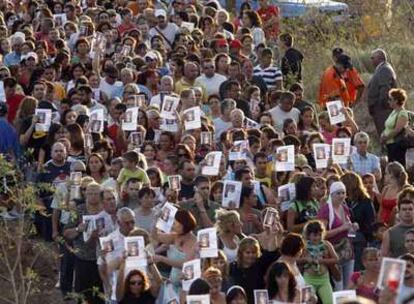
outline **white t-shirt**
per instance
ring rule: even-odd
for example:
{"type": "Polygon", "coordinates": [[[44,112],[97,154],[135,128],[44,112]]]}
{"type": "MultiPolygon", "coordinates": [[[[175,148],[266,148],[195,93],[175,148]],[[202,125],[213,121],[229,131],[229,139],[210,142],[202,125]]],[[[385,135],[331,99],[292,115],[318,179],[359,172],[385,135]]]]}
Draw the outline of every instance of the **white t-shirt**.
{"type": "Polygon", "coordinates": [[[293,108],[288,112],[283,111],[279,106],[276,106],[268,111],[271,115],[274,123],[274,127],[279,131],[283,131],[283,124],[285,120],[289,118],[293,119],[296,123],[298,123],[300,114],[300,112],[297,108],[293,108]]]}
{"type": "MultiPolygon", "coordinates": [[[[166,27],[163,29],[162,29],[157,26],[156,28],[158,29],[152,28],[150,29],[149,33],[150,37],[152,37],[156,35],[160,35],[159,31],[160,32],[166,37],[163,39],[167,38],[168,40],[171,44],[174,42],[175,36],[178,32],[179,31],[179,27],[174,23],[168,23],[166,27]]],[[[167,46],[169,47],[168,43],[167,46]]]]}
{"type": "Polygon", "coordinates": [[[197,86],[197,84],[200,84],[205,87],[207,95],[208,96],[219,93],[219,88],[222,83],[228,79],[224,76],[217,73],[213,76],[213,77],[209,78],[204,74],[196,78],[195,82],[195,86],[197,86]]]}
{"type": "Polygon", "coordinates": [[[122,90],[123,86],[123,84],[121,81],[117,81],[113,84],[108,84],[110,83],[106,82],[105,78],[102,78],[100,82],[99,89],[106,94],[109,98],[113,98],[117,96],[117,93],[122,90]]]}
{"type": "Polygon", "coordinates": [[[218,141],[220,140],[220,137],[222,133],[232,127],[232,123],[230,122],[226,122],[220,117],[213,120],[213,121],[215,129],[215,140],[218,141]]]}

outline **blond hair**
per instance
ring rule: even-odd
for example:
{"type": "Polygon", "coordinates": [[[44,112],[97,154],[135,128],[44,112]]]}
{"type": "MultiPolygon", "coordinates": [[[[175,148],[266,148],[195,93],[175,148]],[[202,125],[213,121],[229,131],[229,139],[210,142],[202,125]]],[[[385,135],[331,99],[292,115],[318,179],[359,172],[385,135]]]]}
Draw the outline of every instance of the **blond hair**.
{"type": "Polygon", "coordinates": [[[216,225],[218,233],[226,233],[230,231],[230,226],[237,222],[238,221],[240,221],[240,216],[238,212],[233,210],[218,209],[216,213],[216,225]]]}

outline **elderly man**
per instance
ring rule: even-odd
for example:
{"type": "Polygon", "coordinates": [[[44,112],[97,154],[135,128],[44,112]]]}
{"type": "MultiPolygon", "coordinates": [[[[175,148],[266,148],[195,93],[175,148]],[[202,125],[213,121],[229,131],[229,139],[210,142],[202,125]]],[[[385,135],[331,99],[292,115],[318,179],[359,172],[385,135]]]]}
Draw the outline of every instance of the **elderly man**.
{"type": "Polygon", "coordinates": [[[5,56],[4,59],[4,65],[8,67],[12,66],[19,65],[21,61],[21,47],[25,40],[24,39],[24,34],[20,35],[16,33],[11,38],[11,44],[13,51],[5,56]]]}
{"type": "Polygon", "coordinates": [[[206,98],[206,94],[205,87],[201,84],[196,84],[196,80],[200,73],[200,69],[198,65],[196,63],[192,62],[187,62],[184,66],[184,74],[182,78],[178,81],[176,83],[174,92],[180,95],[182,91],[186,89],[190,89],[195,86],[201,86],[203,91],[203,98],[206,98]]]}
{"type": "Polygon", "coordinates": [[[373,173],[378,183],[381,179],[381,168],[379,158],[375,155],[368,152],[369,140],[369,135],[366,133],[361,131],[354,135],[354,143],[356,147],[356,151],[351,154],[351,160],[353,168],[353,171],[362,176],[368,173],[373,173]]]}
{"type": "Polygon", "coordinates": [[[152,97],[150,101],[150,105],[153,106],[158,107],[156,108],[161,109],[162,103],[164,101],[164,97],[167,95],[178,97],[174,92],[173,94],[174,85],[174,81],[172,77],[167,75],[164,75],[160,80],[160,93],[152,97]]]}
{"type": "Polygon", "coordinates": [[[201,86],[205,87],[207,95],[209,96],[213,94],[218,94],[220,85],[226,80],[226,77],[220,74],[216,73],[216,68],[214,60],[210,58],[204,60],[202,64],[203,74],[196,79],[196,83],[201,85],[201,86]]]}
{"type": "Polygon", "coordinates": [[[385,51],[381,49],[377,49],[372,52],[371,58],[372,64],[376,67],[373,75],[368,84],[366,96],[368,105],[369,112],[373,119],[378,133],[380,136],[384,129],[384,123],[392,110],[388,104],[388,96],[389,90],[397,86],[396,79],[396,75],[392,66],[387,60],[387,55],[385,51]]]}
{"type": "Polygon", "coordinates": [[[230,114],[232,126],[234,128],[243,128],[245,116],[242,110],[237,108],[233,110],[232,110],[231,114],[230,114]]]}

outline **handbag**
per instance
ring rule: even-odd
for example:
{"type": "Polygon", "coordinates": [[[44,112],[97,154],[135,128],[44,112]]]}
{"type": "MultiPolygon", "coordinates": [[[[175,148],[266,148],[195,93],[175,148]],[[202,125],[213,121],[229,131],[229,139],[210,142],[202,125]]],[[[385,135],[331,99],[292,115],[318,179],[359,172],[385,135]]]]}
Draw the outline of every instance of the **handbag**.
{"type": "Polygon", "coordinates": [[[352,260],[354,256],[353,249],[351,242],[349,238],[344,238],[337,244],[333,245],[336,252],[339,258],[339,263],[341,263],[347,261],[352,260]]]}

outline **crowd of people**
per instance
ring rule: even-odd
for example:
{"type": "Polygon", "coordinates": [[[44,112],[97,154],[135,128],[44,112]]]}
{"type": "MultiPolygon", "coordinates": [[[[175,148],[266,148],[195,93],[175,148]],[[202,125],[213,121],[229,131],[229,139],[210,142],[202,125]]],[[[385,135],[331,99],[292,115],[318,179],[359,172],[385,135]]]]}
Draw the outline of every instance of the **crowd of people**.
{"type": "MultiPolygon", "coordinates": [[[[364,83],[345,48],[332,49],[332,65],[321,71],[319,93],[306,99],[302,62],[308,59],[295,47],[293,34],[284,32],[280,9],[268,1],[118,0],[52,1],[30,0],[23,3],[0,1],[0,154],[21,172],[25,183],[52,186],[39,188],[39,205],[33,219],[38,235],[47,242],[56,242],[60,255],[58,284],[64,301],[84,300],[88,303],[133,304],[207,303],[220,304],[299,303],[334,304],[334,291],[355,290],[357,295],[378,303],[412,303],[414,296],[414,159],[413,113],[406,110],[407,92],[397,86],[397,77],[384,49],[372,50],[371,60],[375,71],[368,83],[364,83]],[[383,258],[399,258],[406,262],[401,284],[377,287],[383,258]],[[354,119],[353,108],[366,104],[380,139],[381,152],[371,153],[370,137],[354,119]],[[193,261],[200,264],[200,273],[186,287],[187,271],[194,276],[193,261]],[[217,241],[214,255],[205,257],[202,249],[217,241]],[[199,232],[209,228],[210,232],[200,241],[199,232]],[[143,240],[132,246],[128,240],[143,240]]],[[[7,185],[13,179],[8,172],[0,172],[3,179],[0,204],[2,221],[17,221],[27,214],[7,185]]]]}

